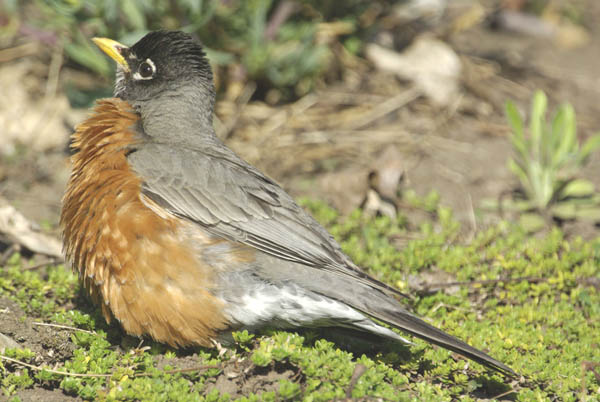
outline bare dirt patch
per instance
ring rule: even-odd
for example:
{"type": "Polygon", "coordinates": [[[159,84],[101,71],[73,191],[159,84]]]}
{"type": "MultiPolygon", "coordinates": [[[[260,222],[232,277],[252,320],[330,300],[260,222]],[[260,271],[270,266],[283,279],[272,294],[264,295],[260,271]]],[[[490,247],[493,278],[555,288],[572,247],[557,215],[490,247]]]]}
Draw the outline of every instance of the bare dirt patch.
{"type": "Polygon", "coordinates": [[[18,344],[20,348],[28,348],[35,353],[35,364],[45,364],[51,366],[57,363],[61,363],[71,357],[75,348],[74,344],[71,342],[69,331],[52,327],[41,325],[35,325],[39,321],[29,316],[21,309],[17,303],[10,299],[6,298],[0,298],[0,315],[1,321],[0,332],[13,340],[18,344]]]}
{"type": "Polygon", "coordinates": [[[221,393],[228,393],[234,398],[242,397],[251,393],[257,394],[270,391],[277,391],[281,380],[292,380],[300,375],[299,369],[288,364],[276,364],[272,366],[264,367],[259,367],[255,365],[247,359],[241,362],[233,363],[224,368],[223,373],[215,378],[211,378],[209,383],[207,384],[206,393],[210,392],[213,388],[217,388],[221,393]]]}

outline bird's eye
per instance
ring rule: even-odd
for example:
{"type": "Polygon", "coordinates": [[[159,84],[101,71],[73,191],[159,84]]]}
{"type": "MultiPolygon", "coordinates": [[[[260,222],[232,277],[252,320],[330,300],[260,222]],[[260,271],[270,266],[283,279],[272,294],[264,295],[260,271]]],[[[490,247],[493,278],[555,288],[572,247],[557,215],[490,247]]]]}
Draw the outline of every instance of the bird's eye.
{"type": "Polygon", "coordinates": [[[153,72],[152,66],[148,63],[147,62],[143,62],[139,68],[140,74],[143,78],[147,78],[151,76],[153,72]]]}
{"type": "Polygon", "coordinates": [[[134,78],[139,79],[145,80],[150,79],[152,78],[156,70],[154,63],[149,59],[145,59],[147,60],[143,62],[140,65],[136,74],[134,74],[134,78]]]}

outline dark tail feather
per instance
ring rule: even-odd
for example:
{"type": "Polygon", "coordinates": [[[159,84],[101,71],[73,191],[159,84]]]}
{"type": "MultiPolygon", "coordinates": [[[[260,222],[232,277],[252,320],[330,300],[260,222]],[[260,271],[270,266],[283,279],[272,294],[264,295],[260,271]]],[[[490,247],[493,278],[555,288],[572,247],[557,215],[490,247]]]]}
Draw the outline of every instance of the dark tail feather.
{"type": "Polygon", "coordinates": [[[459,354],[483,365],[511,377],[517,377],[517,373],[504,364],[494,359],[480,350],[474,348],[462,341],[425,322],[408,312],[399,310],[391,312],[387,311],[379,312],[375,314],[370,313],[375,318],[379,319],[396,328],[409,333],[426,341],[432,343],[459,354]]]}

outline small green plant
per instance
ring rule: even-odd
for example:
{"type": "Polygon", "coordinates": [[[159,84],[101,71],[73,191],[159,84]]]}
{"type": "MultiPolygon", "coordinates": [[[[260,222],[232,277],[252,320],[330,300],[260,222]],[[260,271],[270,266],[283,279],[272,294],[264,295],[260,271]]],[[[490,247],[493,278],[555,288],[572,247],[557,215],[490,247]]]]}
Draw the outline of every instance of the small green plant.
{"type": "MultiPolygon", "coordinates": [[[[508,161],[508,168],[518,177],[524,199],[508,204],[509,208],[538,215],[538,222],[542,216],[564,219],[587,219],[600,220],[600,196],[590,181],[578,177],[582,169],[586,164],[591,154],[600,147],[600,135],[591,136],[582,146],[578,140],[576,130],[576,121],[574,109],[570,104],[562,104],[550,122],[546,122],[547,96],[541,91],[537,91],[533,98],[529,126],[526,133],[523,120],[514,103],[509,101],[506,105],[506,117],[512,129],[510,140],[515,154],[508,161]]],[[[532,216],[524,215],[525,220],[532,221],[532,216]]]]}
{"type": "Polygon", "coordinates": [[[234,339],[239,345],[243,350],[248,351],[250,350],[251,343],[255,335],[248,333],[247,329],[239,332],[233,332],[232,335],[234,339]]]}

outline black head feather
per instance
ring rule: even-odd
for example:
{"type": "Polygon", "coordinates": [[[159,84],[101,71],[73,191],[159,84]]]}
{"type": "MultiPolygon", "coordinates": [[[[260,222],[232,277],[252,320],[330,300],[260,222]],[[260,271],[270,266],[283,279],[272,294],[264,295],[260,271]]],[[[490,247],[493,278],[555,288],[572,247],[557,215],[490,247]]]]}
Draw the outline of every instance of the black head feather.
{"type": "Polygon", "coordinates": [[[121,52],[128,64],[130,70],[118,69],[115,95],[129,101],[141,101],[157,96],[162,92],[190,85],[199,85],[203,91],[207,91],[207,96],[214,96],[214,90],[212,70],[202,46],[188,34],[180,31],[151,31],[130,48],[123,49],[121,52]],[[144,68],[152,74],[144,76],[144,68]]]}
{"type": "Polygon", "coordinates": [[[155,62],[164,65],[165,69],[164,73],[171,77],[183,74],[197,74],[202,76],[206,79],[212,81],[212,71],[202,46],[188,34],[180,31],[155,31],[149,33],[129,49],[135,55],[140,62],[148,58],[155,62]]]}

